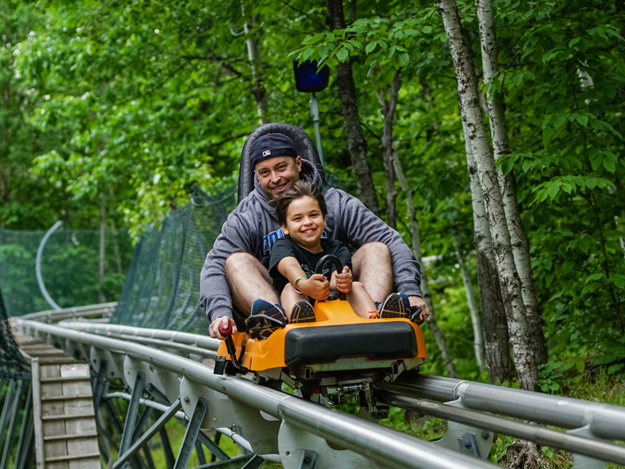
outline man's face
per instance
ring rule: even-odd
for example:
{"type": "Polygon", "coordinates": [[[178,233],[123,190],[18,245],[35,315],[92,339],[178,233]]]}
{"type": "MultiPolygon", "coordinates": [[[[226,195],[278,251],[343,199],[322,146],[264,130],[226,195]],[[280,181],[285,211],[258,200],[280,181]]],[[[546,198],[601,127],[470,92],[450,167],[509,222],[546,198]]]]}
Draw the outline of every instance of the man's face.
{"type": "Polygon", "coordinates": [[[255,174],[263,191],[272,199],[280,196],[290,189],[299,179],[299,173],[302,167],[301,157],[294,158],[287,156],[281,156],[268,159],[257,163],[255,167],[255,174]]]}

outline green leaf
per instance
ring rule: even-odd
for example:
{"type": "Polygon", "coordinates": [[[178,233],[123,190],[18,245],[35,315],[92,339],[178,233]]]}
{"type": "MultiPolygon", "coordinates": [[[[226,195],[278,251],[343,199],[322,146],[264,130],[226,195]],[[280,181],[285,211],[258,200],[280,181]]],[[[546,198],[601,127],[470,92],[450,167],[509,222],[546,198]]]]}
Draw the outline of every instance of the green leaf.
{"type": "Polygon", "coordinates": [[[397,61],[400,67],[407,67],[410,62],[410,56],[407,52],[403,52],[399,54],[398,53],[397,61]]]}
{"type": "Polygon", "coordinates": [[[548,194],[552,201],[555,197],[556,197],[560,190],[560,181],[552,181],[547,184],[548,188],[548,194]]]}
{"type": "Polygon", "coordinates": [[[368,54],[372,52],[373,52],[377,45],[377,42],[371,42],[366,46],[365,51],[368,54]]]}
{"type": "Polygon", "coordinates": [[[556,128],[560,127],[564,124],[565,124],[567,120],[567,116],[565,115],[560,115],[556,117],[553,122],[553,126],[556,128]]]}
{"type": "Polygon", "coordinates": [[[612,283],[618,288],[620,289],[624,289],[625,287],[625,276],[618,274],[613,274],[611,278],[612,283]]]}
{"type": "Polygon", "coordinates": [[[558,391],[560,388],[559,384],[555,382],[553,382],[549,384],[548,389],[554,391],[558,391]]]}
{"type": "Polygon", "coordinates": [[[615,171],[615,164],[613,160],[609,158],[604,158],[603,161],[603,165],[607,171],[613,174],[615,171]]]}
{"type": "Polygon", "coordinates": [[[587,237],[580,239],[577,244],[577,247],[581,250],[586,254],[588,251],[590,247],[590,241],[587,237]]]}
{"type": "Polygon", "coordinates": [[[625,364],[621,363],[620,363],[609,366],[607,372],[610,376],[611,375],[622,369],[625,365],[625,364]]]}
{"type": "Polygon", "coordinates": [[[425,34],[429,34],[433,31],[432,30],[431,26],[424,26],[422,29],[423,33],[425,34]]]}
{"type": "Polygon", "coordinates": [[[523,80],[524,74],[523,72],[518,72],[520,73],[515,74],[512,80],[517,87],[521,84],[522,80],[523,80]]]}
{"type": "Polygon", "coordinates": [[[568,46],[570,48],[571,48],[581,40],[580,36],[569,41],[568,46]]]}
{"type": "Polygon", "coordinates": [[[308,48],[303,52],[302,57],[302,62],[308,59],[315,51],[315,49],[313,48],[308,48]]]}
{"type": "Polygon", "coordinates": [[[586,181],[586,186],[590,189],[592,190],[593,189],[596,187],[598,182],[596,178],[587,178],[586,181]]]}
{"type": "Polygon", "coordinates": [[[543,261],[543,265],[547,271],[551,270],[553,263],[550,259],[546,259],[544,260],[543,261]]]}
{"type": "Polygon", "coordinates": [[[586,127],[588,123],[588,116],[584,115],[578,115],[577,118],[578,124],[579,122],[582,126],[586,127]]]}
{"type": "Polygon", "coordinates": [[[604,274],[602,273],[598,273],[596,274],[592,274],[587,277],[585,281],[585,284],[588,284],[589,282],[598,280],[602,278],[603,278],[604,274]]]}
{"type": "Polygon", "coordinates": [[[345,62],[347,59],[349,55],[349,51],[344,47],[340,47],[342,48],[337,52],[337,59],[341,62],[345,62]]]}

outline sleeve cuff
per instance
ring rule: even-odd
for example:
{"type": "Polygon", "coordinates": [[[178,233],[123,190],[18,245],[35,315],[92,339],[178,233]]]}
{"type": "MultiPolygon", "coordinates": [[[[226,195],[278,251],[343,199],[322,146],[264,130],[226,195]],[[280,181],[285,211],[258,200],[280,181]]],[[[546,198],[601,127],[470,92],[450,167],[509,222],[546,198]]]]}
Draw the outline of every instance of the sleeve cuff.
{"type": "Polygon", "coordinates": [[[227,309],[220,309],[208,314],[209,315],[209,321],[212,322],[222,317],[228,317],[233,320],[233,315],[231,310],[227,309]]]}
{"type": "Polygon", "coordinates": [[[408,296],[415,296],[422,297],[422,294],[417,284],[412,282],[410,283],[405,283],[397,286],[397,292],[404,293],[408,296]]]}

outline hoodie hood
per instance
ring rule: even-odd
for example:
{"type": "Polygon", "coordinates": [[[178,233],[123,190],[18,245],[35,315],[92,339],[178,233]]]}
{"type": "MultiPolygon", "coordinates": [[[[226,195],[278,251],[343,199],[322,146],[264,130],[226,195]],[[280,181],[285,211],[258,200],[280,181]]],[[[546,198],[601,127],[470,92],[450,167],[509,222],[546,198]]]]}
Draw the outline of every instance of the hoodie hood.
{"type": "MultiPolygon", "coordinates": [[[[300,175],[300,179],[311,183],[315,185],[323,192],[325,192],[321,176],[314,165],[309,161],[303,158],[302,159],[302,168],[299,174],[300,175]]],[[[273,206],[269,204],[269,197],[262,189],[256,177],[254,177],[254,193],[256,197],[261,203],[264,209],[269,213],[274,214],[275,210],[273,206]]]]}

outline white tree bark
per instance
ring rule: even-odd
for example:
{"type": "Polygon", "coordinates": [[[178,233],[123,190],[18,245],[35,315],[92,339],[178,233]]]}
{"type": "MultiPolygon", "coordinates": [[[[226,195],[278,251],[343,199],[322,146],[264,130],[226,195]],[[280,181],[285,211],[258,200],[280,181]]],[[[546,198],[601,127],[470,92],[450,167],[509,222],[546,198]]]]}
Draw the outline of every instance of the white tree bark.
{"type": "Polygon", "coordinates": [[[252,72],[253,82],[253,92],[257,106],[257,111],[261,125],[268,122],[268,104],[266,94],[266,90],[264,86],[258,39],[257,37],[251,34],[254,24],[254,19],[251,14],[247,15],[245,4],[242,0],[241,4],[242,12],[245,19],[244,27],[244,31],[248,39],[246,40],[248,51],[248,55],[252,72]]]}
{"type": "Polygon", "coordinates": [[[401,86],[401,69],[397,69],[390,87],[389,94],[389,101],[386,100],[384,91],[380,90],[376,94],[381,107],[381,111],[384,117],[384,124],[382,140],[383,160],[385,170],[386,184],[386,198],[387,206],[386,210],[387,218],[387,223],[391,228],[396,229],[396,204],[397,192],[395,188],[394,161],[394,154],[395,150],[393,142],[393,121],[398,99],[398,93],[401,86]]]}
{"type": "Polygon", "coordinates": [[[479,309],[477,303],[474,289],[469,270],[462,250],[460,237],[457,233],[454,237],[458,259],[467,298],[467,301],[471,316],[474,335],[474,350],[478,366],[482,372],[484,368],[484,342],[482,328],[482,324],[479,309]]]}
{"type": "MultiPolygon", "coordinates": [[[[479,180],[477,168],[470,143],[465,139],[467,159],[467,167],[472,196],[472,203],[474,222],[474,244],[478,266],[478,282],[480,289],[480,299],[482,315],[482,325],[484,333],[485,355],[491,383],[502,382],[507,379],[513,368],[509,350],[509,338],[506,319],[506,314],[501,295],[501,290],[494,251],[482,191],[479,180]]],[[[463,123],[464,134],[468,135],[464,121],[463,123]]]]}
{"type": "MultiPolygon", "coordinates": [[[[506,175],[499,171],[498,176],[501,189],[508,228],[510,235],[515,262],[522,286],[523,301],[525,305],[530,331],[533,348],[539,364],[546,363],[548,358],[542,326],[542,316],[533,278],[529,249],[529,242],[522,225],[514,176],[511,172],[506,175]]],[[[476,0],[477,11],[479,22],[484,80],[486,87],[498,71],[498,53],[492,15],[490,0],[476,0]]],[[[487,105],[495,159],[511,153],[507,131],[503,99],[502,94],[493,89],[487,92],[487,105]]]]}
{"type": "Polygon", "coordinates": [[[463,117],[469,134],[464,137],[470,141],[478,167],[478,172],[488,218],[501,283],[503,302],[510,305],[507,311],[508,315],[508,326],[516,365],[518,382],[521,388],[527,390],[535,390],[538,377],[537,361],[533,350],[525,308],[523,301],[521,284],[515,265],[502,197],[497,178],[497,173],[491,153],[487,136],[479,106],[479,99],[477,91],[477,79],[469,46],[463,33],[455,0],[439,0],[440,10],[442,16],[456,73],[459,99],[463,117]]]}
{"type": "MultiPolygon", "coordinates": [[[[412,249],[415,256],[421,267],[421,291],[423,299],[426,303],[430,312],[430,315],[427,320],[433,336],[441,353],[447,372],[451,378],[460,378],[457,372],[447,345],[443,332],[439,327],[436,320],[436,313],[432,299],[431,291],[429,288],[428,278],[422,256],[418,221],[416,217],[416,211],[412,196],[406,197],[407,211],[410,219],[410,223],[412,239],[412,249]]],[[[404,174],[402,167],[393,145],[393,151],[395,171],[402,190],[406,192],[410,189],[404,174]]]]}

